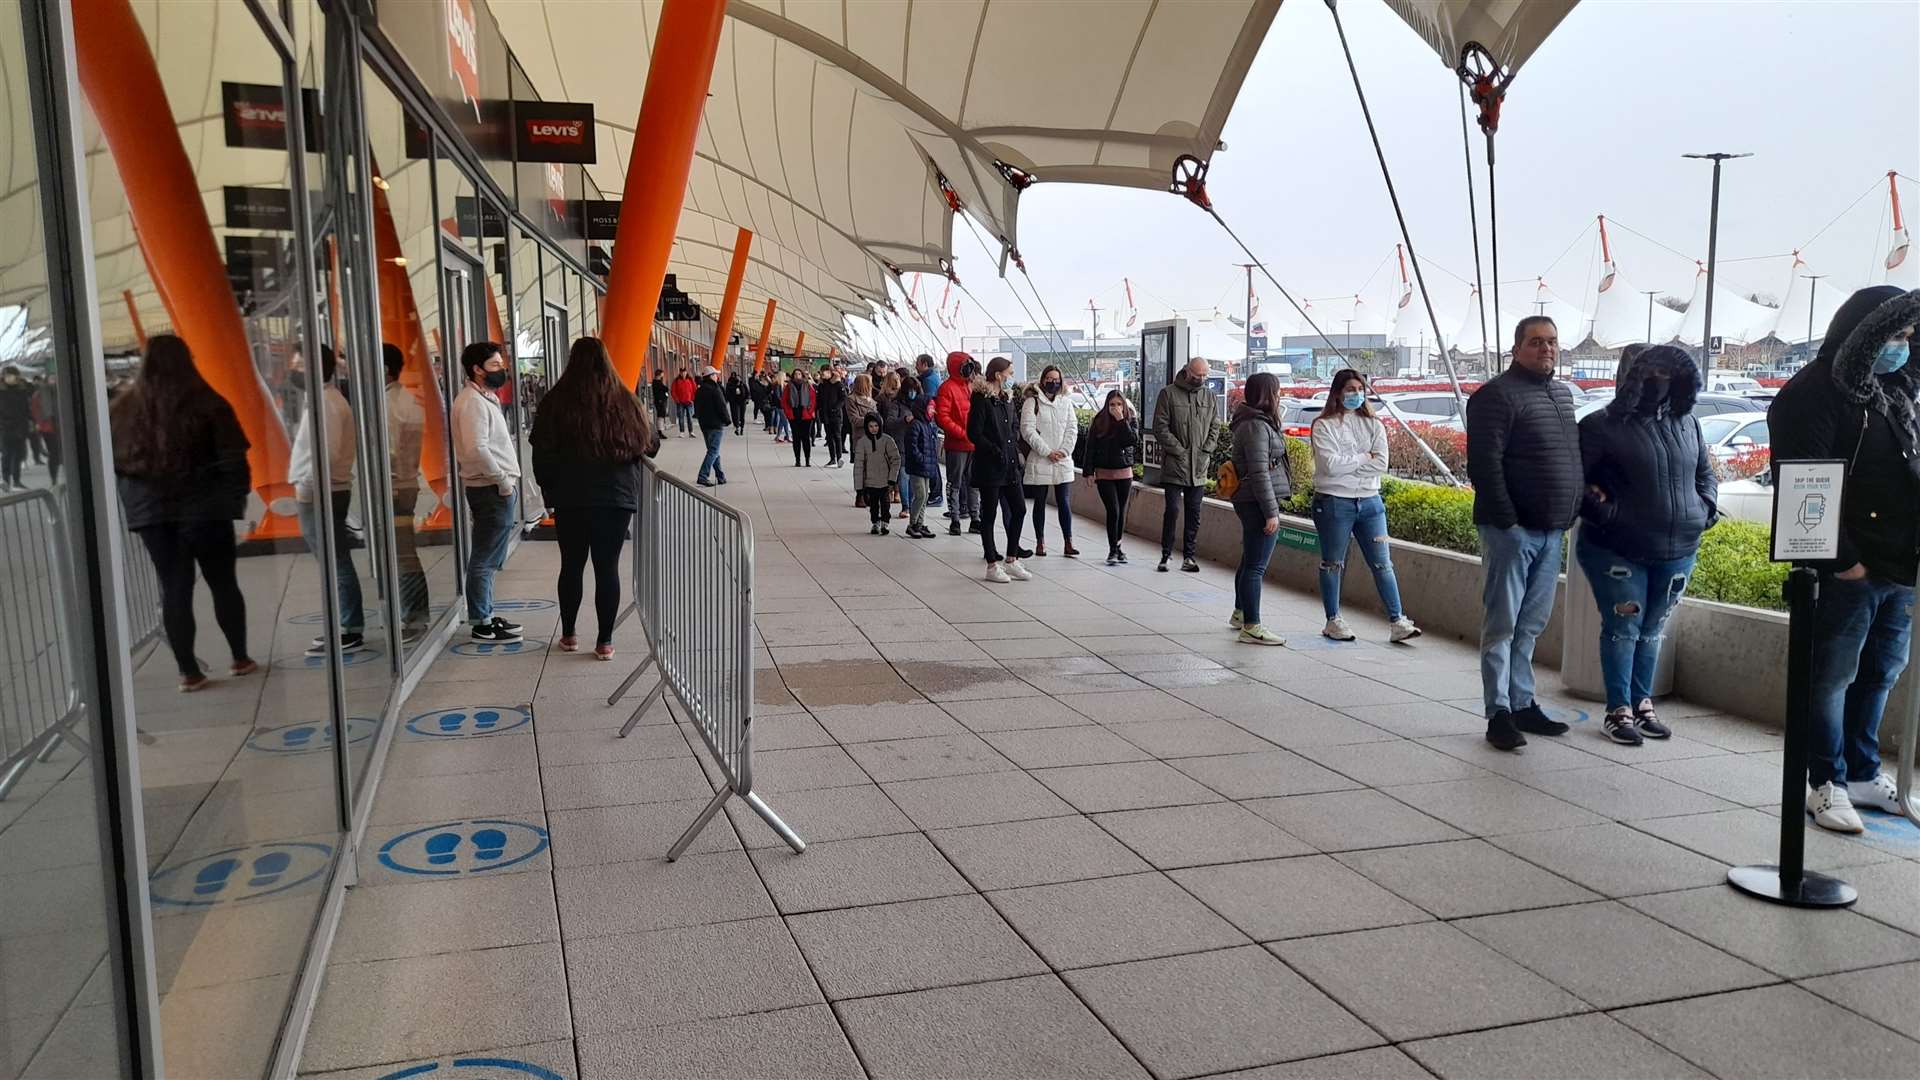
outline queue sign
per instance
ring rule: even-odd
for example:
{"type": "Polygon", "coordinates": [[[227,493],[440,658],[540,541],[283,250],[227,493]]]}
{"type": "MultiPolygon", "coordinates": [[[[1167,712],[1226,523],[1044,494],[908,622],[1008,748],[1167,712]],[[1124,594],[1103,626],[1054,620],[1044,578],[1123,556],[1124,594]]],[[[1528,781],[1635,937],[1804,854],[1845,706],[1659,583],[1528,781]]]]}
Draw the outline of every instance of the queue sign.
{"type": "Polygon", "coordinates": [[[1774,494],[1771,560],[1777,562],[1808,562],[1838,559],[1841,500],[1847,463],[1842,459],[1783,461],[1774,462],[1774,494]]]}

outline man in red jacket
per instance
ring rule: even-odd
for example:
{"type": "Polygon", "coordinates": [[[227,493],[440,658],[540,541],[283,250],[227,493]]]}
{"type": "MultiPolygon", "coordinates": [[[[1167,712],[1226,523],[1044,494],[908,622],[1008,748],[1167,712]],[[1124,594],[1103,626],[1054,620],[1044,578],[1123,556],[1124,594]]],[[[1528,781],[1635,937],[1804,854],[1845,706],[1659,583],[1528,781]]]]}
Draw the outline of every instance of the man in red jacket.
{"type": "Polygon", "coordinates": [[[694,414],[693,405],[697,386],[688,369],[683,368],[671,386],[671,393],[677,425],[681,434],[690,434],[693,428],[694,414]]]}
{"type": "Polygon", "coordinates": [[[962,518],[969,522],[967,532],[979,533],[979,492],[971,485],[970,466],[974,446],[967,435],[973,381],[980,375],[980,365],[966,352],[951,352],[947,358],[948,378],[941,384],[934,401],[935,420],[944,434],[949,535],[960,535],[962,518]]]}

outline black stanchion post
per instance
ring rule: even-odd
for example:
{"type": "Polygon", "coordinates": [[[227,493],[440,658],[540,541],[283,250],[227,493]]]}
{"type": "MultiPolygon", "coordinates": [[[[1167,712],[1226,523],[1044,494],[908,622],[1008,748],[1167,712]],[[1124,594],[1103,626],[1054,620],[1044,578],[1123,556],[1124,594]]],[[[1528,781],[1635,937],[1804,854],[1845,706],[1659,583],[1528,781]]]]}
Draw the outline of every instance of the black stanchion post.
{"type": "Polygon", "coordinates": [[[1734,867],[1728,871],[1728,883],[1742,892],[1770,902],[1797,907],[1845,907],[1857,901],[1857,891],[1844,881],[1804,869],[1807,757],[1807,727],[1810,720],[1815,611],[1819,593],[1819,574],[1812,569],[1801,565],[1789,572],[1784,588],[1789,607],[1788,682],[1782,782],[1782,809],[1778,865],[1762,864],[1734,867]]]}

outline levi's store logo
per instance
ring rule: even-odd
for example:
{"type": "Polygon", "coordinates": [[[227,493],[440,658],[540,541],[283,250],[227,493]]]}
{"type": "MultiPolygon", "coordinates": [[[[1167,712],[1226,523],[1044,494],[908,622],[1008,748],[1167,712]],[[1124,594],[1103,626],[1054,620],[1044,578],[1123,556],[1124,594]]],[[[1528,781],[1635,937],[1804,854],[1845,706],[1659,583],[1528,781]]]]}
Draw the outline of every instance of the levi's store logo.
{"type": "Polygon", "coordinates": [[[233,102],[232,109],[234,122],[242,128],[255,129],[271,129],[277,132],[285,127],[286,112],[283,104],[277,101],[270,104],[264,104],[246,100],[233,102]]]}
{"type": "MultiPolygon", "coordinates": [[[[271,84],[252,84],[222,81],[221,85],[222,123],[226,146],[285,150],[287,144],[288,114],[281,86],[271,84]]],[[[319,151],[321,119],[317,91],[303,88],[303,119],[307,148],[311,152],[319,151]]]]}
{"type": "Polygon", "coordinates": [[[477,22],[471,0],[443,0],[446,24],[449,71],[460,89],[463,101],[473,105],[476,120],[480,119],[481,86],[478,69],[477,22]]]}
{"type": "Polygon", "coordinates": [[[516,143],[515,152],[519,161],[571,164],[592,164],[596,162],[594,119],[592,103],[581,103],[519,100],[514,102],[516,143]]]}
{"type": "Polygon", "coordinates": [[[585,125],[579,121],[542,121],[528,121],[528,138],[533,142],[577,145],[583,142],[585,137],[585,125]]]}

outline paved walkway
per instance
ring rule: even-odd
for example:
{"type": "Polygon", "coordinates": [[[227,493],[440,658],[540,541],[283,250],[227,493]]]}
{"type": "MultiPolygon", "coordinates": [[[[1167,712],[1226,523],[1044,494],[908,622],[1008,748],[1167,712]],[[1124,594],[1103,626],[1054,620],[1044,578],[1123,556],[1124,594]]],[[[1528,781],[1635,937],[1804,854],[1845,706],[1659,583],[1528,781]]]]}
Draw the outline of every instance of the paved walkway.
{"type": "MultiPolygon", "coordinates": [[[[554,613],[533,613],[522,653],[441,658],[402,716],[426,715],[396,742],[302,1066],[327,1076],[488,1075],[474,1059],[523,1061],[539,1077],[1036,1077],[1408,1077],[1920,1076],[1920,984],[1920,834],[1882,817],[1862,840],[1810,834],[1809,861],[1860,886],[1855,910],[1805,914],[1746,900],[1722,884],[1727,864],[1770,858],[1777,834],[1778,737],[1743,721],[1669,703],[1676,738],[1630,750],[1605,742],[1580,705],[1549,696],[1575,730],[1504,756],[1483,743],[1474,650],[1442,639],[1390,648],[1379,619],[1354,617],[1362,642],[1337,646],[1318,637],[1318,600],[1269,590],[1270,623],[1295,639],[1288,650],[1237,646],[1226,629],[1231,567],[1160,576],[1146,557],[1112,570],[1093,560],[1034,559],[1034,582],[986,585],[973,539],[869,537],[843,471],[794,470],[784,448],[758,433],[727,443],[728,498],[758,527],[758,788],[812,846],[796,857],[735,801],[677,865],[661,856],[711,791],[697,737],[657,708],[626,741],[613,735],[650,679],[617,709],[603,702],[636,657],[631,630],[614,665],[545,650],[554,613]]],[[[501,578],[500,596],[551,597],[554,548],[530,543],[501,578]]],[[[695,440],[672,439],[661,460],[684,476],[698,460],[695,440]]],[[[1084,549],[1104,551],[1095,526],[1079,521],[1084,549]]]]}

